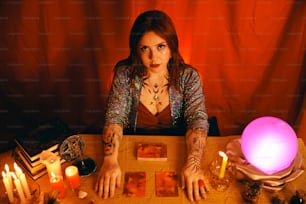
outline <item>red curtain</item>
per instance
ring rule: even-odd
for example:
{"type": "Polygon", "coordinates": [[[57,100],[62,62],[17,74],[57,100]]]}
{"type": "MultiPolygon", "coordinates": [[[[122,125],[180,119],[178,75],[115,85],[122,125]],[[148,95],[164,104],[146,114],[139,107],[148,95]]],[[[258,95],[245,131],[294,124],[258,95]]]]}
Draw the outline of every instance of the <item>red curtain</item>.
{"type": "Polygon", "coordinates": [[[134,0],[110,0],[92,1],[70,0],[61,1],[53,0],[37,0],[17,1],[1,0],[0,7],[0,123],[2,132],[16,132],[33,123],[47,120],[55,116],[62,118],[73,128],[82,131],[100,128],[103,124],[105,103],[113,74],[112,70],[115,63],[129,54],[128,35],[135,17],[143,11],[151,9],[160,9],[169,14],[175,23],[180,42],[180,51],[186,61],[198,69],[202,77],[207,109],[209,116],[217,116],[221,135],[239,134],[250,121],[260,116],[271,115],[284,119],[296,129],[299,128],[300,115],[304,115],[306,105],[302,106],[306,86],[305,65],[306,34],[305,30],[306,12],[306,4],[304,0],[252,0],[246,1],[196,0],[192,1],[174,0],[154,0],[150,1],[134,0]]]}

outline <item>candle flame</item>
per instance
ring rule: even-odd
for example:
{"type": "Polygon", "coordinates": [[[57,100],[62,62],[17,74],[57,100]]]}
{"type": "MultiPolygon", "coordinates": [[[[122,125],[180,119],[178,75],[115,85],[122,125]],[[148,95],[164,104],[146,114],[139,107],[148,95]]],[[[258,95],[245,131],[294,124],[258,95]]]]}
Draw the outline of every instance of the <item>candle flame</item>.
{"type": "Polygon", "coordinates": [[[6,175],[4,171],[2,171],[2,175],[3,179],[6,178],[6,175]]]}
{"type": "Polygon", "coordinates": [[[6,172],[9,172],[9,168],[8,164],[5,164],[5,168],[6,172]]]}
{"type": "Polygon", "coordinates": [[[13,171],[11,174],[15,181],[17,178],[17,177],[13,171]]]}
{"type": "Polygon", "coordinates": [[[55,178],[56,176],[54,172],[52,172],[50,173],[52,178],[55,178]]]}
{"type": "Polygon", "coordinates": [[[227,156],[224,152],[220,151],[219,150],[219,155],[222,157],[227,158],[227,156]]]}
{"type": "Polygon", "coordinates": [[[14,162],[14,167],[16,172],[21,173],[23,173],[21,168],[14,162]]]}

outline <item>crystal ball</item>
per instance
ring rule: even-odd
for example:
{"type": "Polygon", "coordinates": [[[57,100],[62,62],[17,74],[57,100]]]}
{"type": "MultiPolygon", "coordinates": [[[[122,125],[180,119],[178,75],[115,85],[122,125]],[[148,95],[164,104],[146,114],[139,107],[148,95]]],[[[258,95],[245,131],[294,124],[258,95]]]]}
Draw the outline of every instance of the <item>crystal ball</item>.
{"type": "Polygon", "coordinates": [[[265,116],[256,119],[252,121],[247,125],[243,131],[241,138],[241,146],[242,152],[247,161],[255,167],[264,173],[271,175],[287,168],[291,165],[297,154],[298,150],[298,143],[296,134],[292,127],[288,123],[281,119],[275,117],[269,116],[265,116]]]}

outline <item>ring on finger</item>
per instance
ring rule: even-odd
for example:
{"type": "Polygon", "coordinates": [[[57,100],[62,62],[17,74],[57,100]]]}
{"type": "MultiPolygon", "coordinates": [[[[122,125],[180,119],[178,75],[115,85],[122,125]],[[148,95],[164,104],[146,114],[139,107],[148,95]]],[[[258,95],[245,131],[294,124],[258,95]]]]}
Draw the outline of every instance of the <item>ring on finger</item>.
{"type": "Polygon", "coordinates": [[[198,184],[200,188],[205,187],[205,184],[203,180],[201,178],[199,181],[198,179],[198,184]]]}

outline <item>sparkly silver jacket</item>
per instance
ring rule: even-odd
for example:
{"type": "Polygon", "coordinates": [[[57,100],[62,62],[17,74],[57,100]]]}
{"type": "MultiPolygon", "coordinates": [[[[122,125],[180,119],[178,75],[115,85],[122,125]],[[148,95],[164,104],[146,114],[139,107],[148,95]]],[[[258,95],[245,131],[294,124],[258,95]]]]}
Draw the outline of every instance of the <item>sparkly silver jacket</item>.
{"type": "MultiPolygon", "coordinates": [[[[180,74],[180,92],[172,86],[169,87],[170,107],[172,122],[171,120],[172,126],[171,128],[184,127],[188,129],[201,128],[208,130],[208,126],[207,115],[205,105],[205,99],[202,90],[202,86],[199,74],[195,69],[188,67],[180,74]]],[[[138,106],[140,99],[140,95],[143,82],[140,77],[130,78],[130,67],[120,65],[122,66],[117,67],[115,73],[109,95],[107,105],[105,124],[118,124],[125,128],[131,129],[136,131],[137,123],[138,106]]]]}

